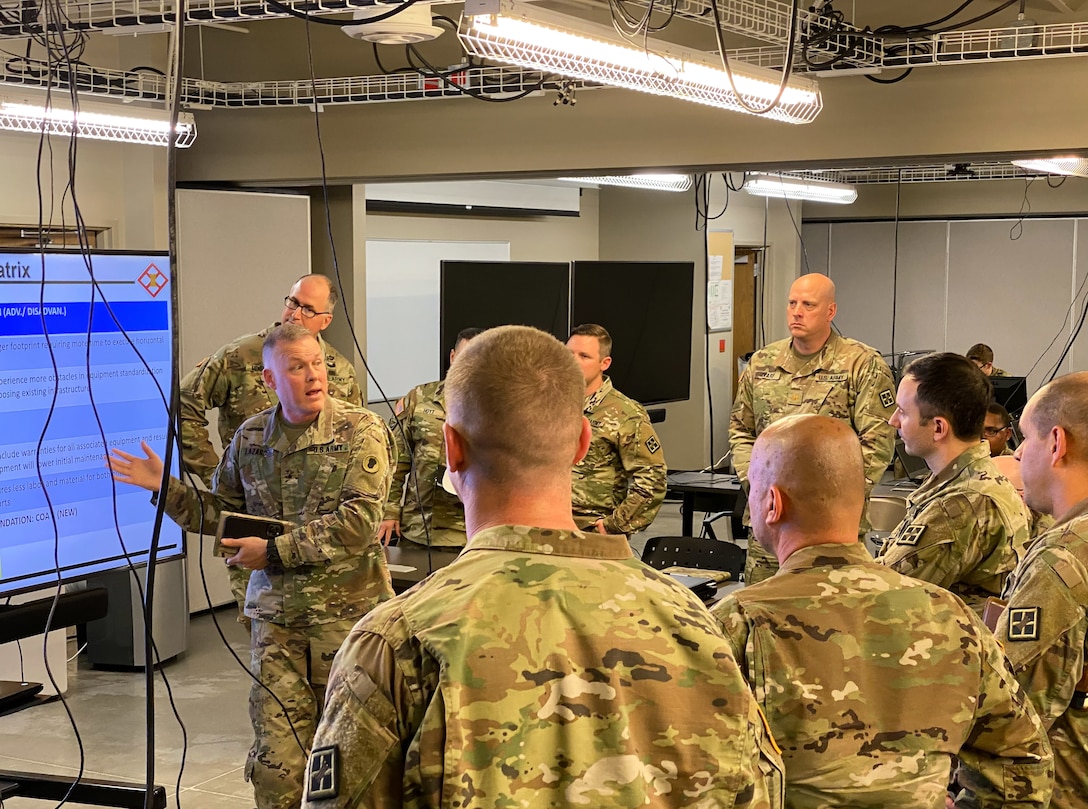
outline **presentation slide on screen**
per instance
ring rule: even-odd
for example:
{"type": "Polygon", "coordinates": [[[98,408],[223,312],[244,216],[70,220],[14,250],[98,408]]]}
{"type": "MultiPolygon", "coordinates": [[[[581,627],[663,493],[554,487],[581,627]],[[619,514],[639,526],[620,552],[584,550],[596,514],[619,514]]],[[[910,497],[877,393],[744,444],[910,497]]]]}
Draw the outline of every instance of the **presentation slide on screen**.
{"type": "MultiPolygon", "coordinates": [[[[6,428],[0,436],[0,594],[57,582],[58,572],[64,580],[127,565],[126,556],[137,564],[147,561],[155,510],[146,491],[112,481],[104,461],[109,446],[140,454],[140,440],[145,440],[161,455],[165,452],[173,345],[171,269],[167,255],[95,253],[90,260],[79,254],[46,254],[34,253],[0,253],[0,415],[6,428]]],[[[168,518],[163,521],[159,559],[181,553],[181,532],[168,518]]]]}

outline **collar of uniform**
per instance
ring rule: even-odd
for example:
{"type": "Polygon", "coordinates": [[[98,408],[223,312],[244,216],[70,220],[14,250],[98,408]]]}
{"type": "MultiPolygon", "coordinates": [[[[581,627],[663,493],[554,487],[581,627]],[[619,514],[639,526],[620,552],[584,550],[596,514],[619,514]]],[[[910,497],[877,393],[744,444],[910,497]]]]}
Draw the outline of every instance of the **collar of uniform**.
{"type": "Polygon", "coordinates": [[[589,413],[593,411],[613,389],[611,381],[607,375],[603,375],[602,385],[593,394],[585,399],[584,406],[584,413],[589,413]]]}
{"type": "Polygon", "coordinates": [[[1075,505],[1059,518],[1056,521],[1054,527],[1060,526],[1084,515],[1088,514],[1088,499],[1084,499],[1075,505]]]}
{"type": "Polygon", "coordinates": [[[973,445],[963,452],[936,474],[931,474],[908,498],[908,502],[912,504],[929,499],[934,493],[984,459],[989,459],[989,447],[988,443],[983,442],[977,445],[973,445]]]}
{"type": "Polygon", "coordinates": [[[777,363],[783,370],[795,375],[802,371],[814,372],[818,369],[832,367],[841,339],[833,330],[821,350],[806,360],[800,359],[795,353],[792,347],[792,339],[784,341],[783,348],[778,357],[777,363]]]}
{"type": "Polygon", "coordinates": [[[313,422],[305,432],[300,435],[294,445],[289,444],[287,438],[279,424],[282,417],[282,403],[276,403],[275,411],[265,430],[265,445],[278,452],[298,451],[311,446],[328,444],[333,441],[332,415],[333,401],[332,396],[326,395],[325,404],[317,419],[313,422]]]}
{"type": "Polygon", "coordinates": [[[630,559],[633,554],[625,537],[621,535],[606,535],[577,531],[510,525],[502,525],[484,529],[473,536],[466,547],[465,553],[484,549],[525,552],[546,555],[618,560],[630,559]]]}
{"type": "Polygon", "coordinates": [[[780,567],[780,571],[793,571],[810,569],[818,567],[839,567],[862,563],[873,563],[872,557],[864,546],[859,541],[847,544],[837,543],[825,543],[801,548],[788,557],[780,567]]]}

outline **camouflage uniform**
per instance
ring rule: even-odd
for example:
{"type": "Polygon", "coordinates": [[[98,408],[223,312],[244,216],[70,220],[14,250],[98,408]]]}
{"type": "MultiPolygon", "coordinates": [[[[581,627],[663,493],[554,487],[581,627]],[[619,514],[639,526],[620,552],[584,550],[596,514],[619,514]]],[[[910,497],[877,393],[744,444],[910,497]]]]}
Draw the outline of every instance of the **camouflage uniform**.
{"type": "Polygon", "coordinates": [[[1009,373],[1002,369],[992,365],[991,373],[990,375],[994,377],[1008,377],[1009,373]]]}
{"type": "MultiPolygon", "coordinates": [[[[180,382],[180,433],[183,461],[188,471],[196,475],[209,487],[219,461],[209,437],[207,411],[218,407],[218,430],[223,448],[228,445],[237,430],[246,419],[276,404],[278,399],[275,393],[266,387],[262,377],[263,366],[262,347],[267,333],[280,324],[276,323],[258,333],[243,336],[223,346],[191,370],[180,382]]],[[[329,395],[361,406],[362,397],[353,368],[346,358],[318,335],[318,340],[326,360],[329,395]]],[[[228,568],[231,587],[240,611],[244,608],[249,571],[240,567],[228,568]]],[[[202,526],[205,534],[214,533],[215,524],[202,526]]]]}
{"type": "MultiPolygon", "coordinates": [[[[733,464],[742,483],[746,483],[753,445],[757,436],[769,425],[786,416],[804,414],[825,415],[849,422],[859,436],[863,454],[868,493],[881,478],[893,456],[895,431],[887,422],[895,407],[895,387],[890,370],[876,349],[833,332],[819,353],[806,359],[793,352],[791,338],[776,342],[756,352],[740,377],[730,421],[729,441],[733,464]]],[[[754,583],[770,577],[777,568],[777,560],[753,540],[749,540],[745,572],[745,582],[754,583]]],[[[859,534],[867,532],[867,520],[863,519],[859,534]]],[[[745,525],[749,521],[746,508],[745,525]]]]}
{"type": "Polygon", "coordinates": [[[603,517],[605,530],[610,533],[630,535],[652,523],[665,497],[667,481],[667,470],[661,444],[644,408],[638,403],[614,389],[610,380],[606,375],[600,388],[585,400],[584,413],[592,428],[592,442],[585,458],[574,467],[572,475],[572,505],[575,522],[581,528],[589,528],[603,517]]]}
{"type": "Polygon", "coordinates": [[[392,462],[391,440],[383,420],[366,410],[329,397],[319,418],[291,445],[283,432],[278,405],[246,421],[232,439],[215,474],[210,496],[171,480],[166,503],[167,513],[187,530],[197,530],[202,516],[206,525],[215,525],[222,509],[286,520],[297,527],[275,540],[283,566],[252,572],[246,602],[246,613],[253,621],[252,673],[260,680],[251,687],[250,708],[256,738],[246,765],[246,778],[253,783],[258,809],[284,809],[300,805],[305,759],[323,700],[331,658],[356,619],[393,594],[382,548],[374,541],[387,494],[392,462]],[[286,705],[289,720],[284,717],[276,697],[286,705]]]}
{"type": "Polygon", "coordinates": [[[825,544],[802,548],[791,555],[772,579],[730,593],[712,609],[783,750],[786,773],[786,804],[793,809],[833,807],[943,807],[952,761],[957,756],[994,785],[991,795],[978,783],[982,806],[1044,807],[1050,794],[1052,759],[1043,728],[1004,660],[1000,647],[984,624],[956,598],[940,588],[901,575],[875,564],[862,545],[825,544]]]}
{"type": "Polygon", "coordinates": [[[1088,663],[1088,500],[1079,503],[1031,546],[1027,557],[1009,578],[1004,591],[1008,604],[995,630],[1015,673],[1048,730],[1055,757],[1055,786],[1052,806],[1058,809],[1088,808],[1088,712],[1076,687],[1088,663]]]}
{"type": "Polygon", "coordinates": [[[397,463],[385,511],[385,520],[399,520],[402,538],[423,545],[450,547],[463,547],[467,542],[464,508],[459,498],[442,488],[440,475],[445,468],[445,445],[442,431],[445,421],[444,382],[438,381],[416,387],[397,406],[397,412],[389,424],[396,443],[397,463]]]}
{"type": "Polygon", "coordinates": [[[403,595],[375,610],[355,627],[333,665],[328,701],[311,756],[306,807],[455,807],[471,809],[601,806],[624,808],[781,806],[781,763],[754,702],[717,627],[701,603],[672,579],[637,562],[622,536],[500,525],[477,533],[458,559],[403,595]],[[338,750],[340,773],[335,796],[315,794],[331,747],[338,750]]]}
{"type": "Polygon", "coordinates": [[[988,445],[981,443],[966,450],[937,475],[931,475],[907,498],[907,514],[887,538],[878,561],[902,573],[950,589],[981,615],[987,597],[1000,595],[1006,578],[1016,565],[1018,551],[1022,554],[1029,541],[1029,529],[1019,496],[1008,479],[1000,475],[990,459],[988,445]]]}

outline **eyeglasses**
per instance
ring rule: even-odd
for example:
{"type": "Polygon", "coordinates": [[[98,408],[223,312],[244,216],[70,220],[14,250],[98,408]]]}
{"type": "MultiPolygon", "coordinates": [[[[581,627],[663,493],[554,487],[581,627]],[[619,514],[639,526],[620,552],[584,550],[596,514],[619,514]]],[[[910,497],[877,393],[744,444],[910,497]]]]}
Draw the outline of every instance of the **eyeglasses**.
{"type": "Polygon", "coordinates": [[[304,305],[293,296],[286,296],[284,300],[285,305],[290,311],[301,310],[303,317],[308,318],[312,318],[318,315],[328,314],[328,312],[321,312],[317,311],[308,305],[304,305]]]}
{"type": "Polygon", "coordinates": [[[984,427],[983,433],[985,437],[989,438],[996,437],[1009,428],[1007,427],[984,427]]]}

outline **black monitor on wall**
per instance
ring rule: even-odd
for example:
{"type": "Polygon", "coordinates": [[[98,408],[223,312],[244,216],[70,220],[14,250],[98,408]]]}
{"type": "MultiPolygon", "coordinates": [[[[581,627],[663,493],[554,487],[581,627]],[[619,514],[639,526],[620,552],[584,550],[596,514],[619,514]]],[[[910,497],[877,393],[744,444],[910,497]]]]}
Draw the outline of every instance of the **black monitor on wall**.
{"type": "Polygon", "coordinates": [[[596,323],[608,330],[613,339],[612,364],[607,373],[618,390],[645,405],[685,400],[690,397],[690,383],[694,282],[694,265],[690,262],[632,262],[576,261],[573,265],[571,324],[596,323]]]}
{"type": "Polygon", "coordinates": [[[531,262],[497,262],[448,260],[440,263],[440,368],[444,377],[449,365],[449,353],[459,332],[468,327],[488,328],[501,325],[529,325],[550,333],[565,342],[569,331],[570,267],[569,263],[531,262]]]}
{"type": "Polygon", "coordinates": [[[995,402],[1004,406],[1013,418],[1019,418],[1027,403],[1027,381],[1025,377],[999,376],[989,378],[993,386],[995,402]]]}

